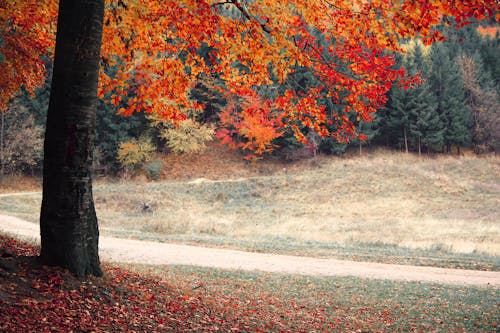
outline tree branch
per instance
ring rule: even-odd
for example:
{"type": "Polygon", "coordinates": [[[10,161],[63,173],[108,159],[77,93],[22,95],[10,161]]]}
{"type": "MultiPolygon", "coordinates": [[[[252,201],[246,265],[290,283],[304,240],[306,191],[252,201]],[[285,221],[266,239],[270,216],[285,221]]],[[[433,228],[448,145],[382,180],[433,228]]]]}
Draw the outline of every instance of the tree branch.
{"type": "Polygon", "coordinates": [[[266,27],[266,23],[261,20],[261,19],[257,17],[252,15],[249,11],[247,7],[238,0],[229,0],[228,2],[232,3],[248,20],[255,20],[261,26],[262,30],[268,33],[271,33],[271,29],[267,26],[266,27]]]}

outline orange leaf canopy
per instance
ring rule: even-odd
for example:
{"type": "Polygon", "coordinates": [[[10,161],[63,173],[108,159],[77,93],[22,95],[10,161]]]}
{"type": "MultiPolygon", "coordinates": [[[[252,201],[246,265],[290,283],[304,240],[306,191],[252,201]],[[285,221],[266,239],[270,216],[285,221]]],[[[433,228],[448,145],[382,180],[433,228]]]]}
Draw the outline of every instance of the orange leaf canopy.
{"type": "MultiPolygon", "coordinates": [[[[139,111],[153,112],[166,119],[182,120],[188,110],[197,110],[203,107],[190,98],[190,90],[204,77],[217,77],[221,83],[218,89],[233,94],[263,86],[282,83],[299,68],[309,68],[321,80],[321,85],[299,92],[288,90],[271,100],[262,101],[265,108],[247,114],[248,123],[262,124],[257,128],[268,138],[279,136],[279,131],[268,131],[262,123],[285,127],[295,130],[299,140],[298,125],[313,129],[321,135],[348,137],[356,133],[347,113],[355,113],[359,119],[369,121],[372,114],[386,102],[385,94],[394,82],[404,77],[404,70],[393,68],[395,61],[388,51],[399,51],[398,42],[401,38],[417,36],[430,43],[443,38],[433,27],[452,18],[461,26],[471,19],[491,18],[498,14],[499,3],[489,0],[418,1],[414,0],[227,0],[108,0],[102,51],[102,64],[99,95],[108,97],[115,106],[127,104],[118,111],[126,115],[139,111]],[[328,114],[324,107],[315,103],[319,96],[328,98],[343,108],[334,114],[328,114]],[[279,116],[270,120],[270,110],[280,110],[279,116]],[[326,126],[336,123],[336,133],[330,133],[326,126]],[[266,118],[264,122],[255,118],[260,115],[266,118]]],[[[0,24],[3,30],[0,47],[0,110],[4,110],[12,97],[24,86],[30,91],[42,83],[45,73],[41,56],[50,53],[53,47],[57,4],[55,0],[0,1],[0,24]]],[[[260,142],[257,148],[264,151],[269,147],[260,142]]]]}

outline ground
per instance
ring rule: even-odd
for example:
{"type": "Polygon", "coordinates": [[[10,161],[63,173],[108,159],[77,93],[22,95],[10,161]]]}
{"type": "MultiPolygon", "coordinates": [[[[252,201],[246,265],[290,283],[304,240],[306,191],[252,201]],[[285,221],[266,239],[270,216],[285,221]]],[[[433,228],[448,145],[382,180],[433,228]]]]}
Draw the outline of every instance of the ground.
{"type": "MultiPolygon", "coordinates": [[[[202,154],[167,156],[165,160],[166,175],[159,181],[147,181],[141,178],[124,180],[98,179],[94,188],[95,201],[101,233],[106,236],[234,249],[255,252],[388,263],[488,270],[499,270],[500,204],[500,163],[494,155],[486,157],[445,155],[419,157],[390,151],[365,152],[362,157],[355,155],[340,157],[322,156],[295,162],[286,162],[270,159],[251,164],[246,162],[237,154],[217,148],[202,154]]],[[[0,214],[15,216],[38,224],[41,194],[3,197],[0,201],[0,214]]]]}
{"type": "Polygon", "coordinates": [[[104,265],[105,277],[79,280],[66,271],[41,265],[35,257],[37,248],[0,235],[0,331],[7,332],[232,332],[459,332],[495,332],[498,325],[498,288],[488,287],[484,288],[339,277],[318,277],[225,270],[203,269],[192,266],[160,266],[130,265],[123,267],[104,265]]]}
{"type": "MultiPolygon", "coordinates": [[[[167,172],[159,183],[139,178],[125,181],[97,180],[95,199],[101,227],[101,256],[104,260],[105,278],[76,279],[66,271],[41,265],[36,259],[37,247],[0,235],[0,331],[30,332],[35,331],[97,331],[266,332],[270,331],[293,332],[327,331],[332,332],[428,332],[496,332],[498,323],[499,275],[499,216],[500,166],[496,157],[418,157],[388,152],[370,153],[362,157],[347,156],[342,158],[320,157],[295,163],[269,160],[253,164],[241,161],[236,154],[214,150],[204,154],[173,157],[165,163],[167,172]]],[[[0,227],[33,240],[37,233],[40,196],[37,180],[11,180],[0,187],[0,227]],[[33,191],[28,194],[11,195],[16,191],[33,191]]]]}

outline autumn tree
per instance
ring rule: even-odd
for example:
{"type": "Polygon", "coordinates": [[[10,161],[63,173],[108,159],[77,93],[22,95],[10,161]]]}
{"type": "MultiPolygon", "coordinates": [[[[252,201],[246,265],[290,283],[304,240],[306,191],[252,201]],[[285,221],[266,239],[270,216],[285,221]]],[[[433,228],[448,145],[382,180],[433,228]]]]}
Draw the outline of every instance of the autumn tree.
{"type": "Polygon", "coordinates": [[[102,275],[98,253],[98,228],[92,193],[91,169],[94,145],[95,127],[95,119],[101,40],[104,10],[104,0],[60,0],[53,74],[44,145],[43,195],[40,220],[41,234],[41,259],[48,263],[68,268],[79,276],[102,275]]]}
{"type": "Polygon", "coordinates": [[[498,150],[500,143],[500,98],[497,90],[486,73],[481,73],[480,58],[463,54],[458,58],[458,62],[464,87],[466,99],[466,105],[471,109],[472,119],[472,143],[476,152],[479,153],[498,150]]]}
{"type": "MultiPolygon", "coordinates": [[[[323,84],[303,91],[287,90],[272,98],[264,98],[259,109],[250,102],[243,110],[241,128],[248,140],[245,144],[256,152],[267,152],[272,145],[271,137],[278,137],[282,130],[291,131],[299,142],[307,142],[309,133],[345,142],[357,135],[353,118],[368,122],[372,120],[374,112],[386,102],[386,93],[396,81],[403,85],[409,84],[403,69],[394,69],[394,57],[386,51],[400,51],[399,39],[418,35],[428,44],[442,37],[433,27],[452,15],[461,26],[472,17],[479,19],[495,16],[498,5],[488,0],[454,1],[322,0],[249,1],[185,0],[175,1],[153,0],[109,0],[104,20],[103,49],[99,52],[104,0],[60,0],[58,30],[45,145],[44,188],[41,220],[42,258],[51,263],[67,267],[79,275],[100,274],[97,251],[98,231],[92,197],[90,167],[94,138],[97,74],[100,59],[102,64],[98,96],[110,98],[120,114],[127,115],[137,112],[148,112],[177,123],[185,118],[185,112],[204,109],[204,105],[190,98],[190,92],[202,75],[217,76],[221,83],[220,90],[245,99],[260,87],[284,82],[297,68],[310,68],[323,84]],[[318,102],[321,97],[337,106],[334,110],[318,102]]],[[[55,16],[55,0],[22,0],[14,2],[0,2],[0,25],[8,32],[0,49],[2,56],[0,72],[0,109],[4,109],[23,84],[31,90],[42,81],[44,72],[40,57],[52,46],[50,25],[55,16]]]]}

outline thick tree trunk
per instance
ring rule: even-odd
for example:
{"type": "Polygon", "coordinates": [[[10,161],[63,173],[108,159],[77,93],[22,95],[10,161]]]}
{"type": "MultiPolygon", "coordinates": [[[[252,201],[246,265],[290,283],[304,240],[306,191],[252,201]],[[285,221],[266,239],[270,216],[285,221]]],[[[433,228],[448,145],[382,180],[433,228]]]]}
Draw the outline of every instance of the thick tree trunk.
{"type": "Polygon", "coordinates": [[[4,172],[4,167],[5,163],[4,158],[4,129],[5,117],[4,112],[0,111],[0,123],[1,121],[0,128],[0,184],[4,183],[3,182],[4,172]]]}
{"type": "Polygon", "coordinates": [[[44,147],[43,194],[40,222],[41,230],[41,258],[46,263],[67,268],[79,276],[102,275],[98,254],[98,225],[93,201],[91,171],[95,132],[95,117],[97,97],[97,90],[104,7],[104,0],[60,0],[54,66],[44,147]]]}

